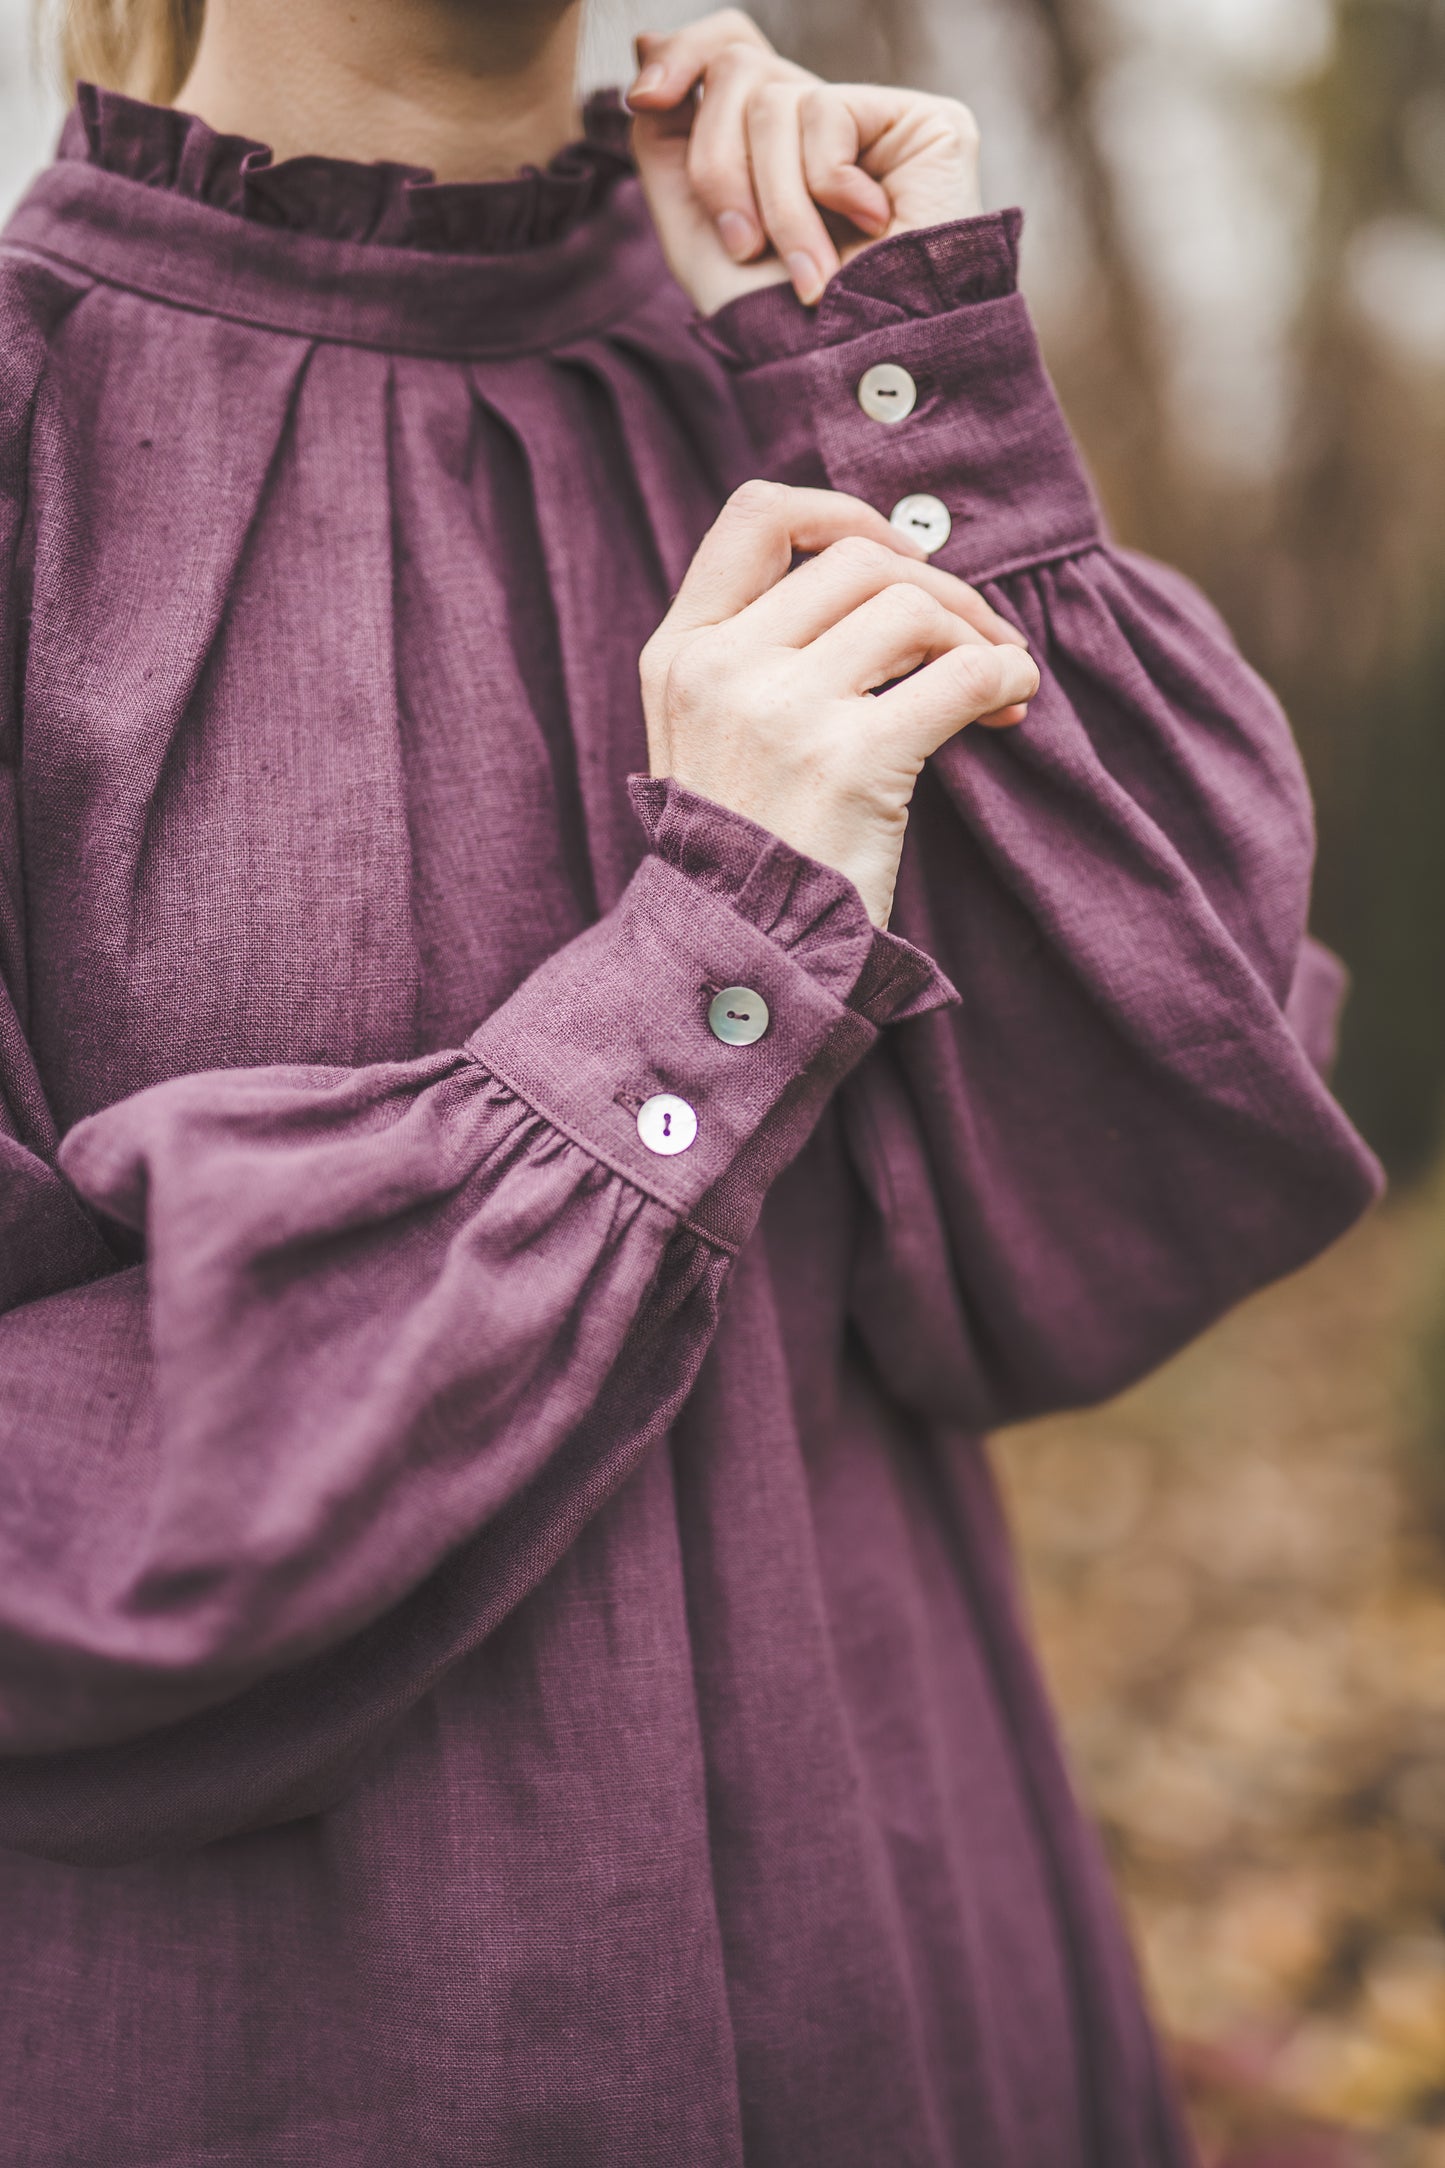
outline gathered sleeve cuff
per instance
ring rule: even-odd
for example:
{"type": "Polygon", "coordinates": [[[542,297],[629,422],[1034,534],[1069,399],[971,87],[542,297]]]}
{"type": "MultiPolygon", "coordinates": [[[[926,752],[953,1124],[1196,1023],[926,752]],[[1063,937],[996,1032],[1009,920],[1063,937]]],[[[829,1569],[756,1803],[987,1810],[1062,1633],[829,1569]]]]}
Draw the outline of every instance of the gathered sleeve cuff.
{"type": "MultiPolygon", "coordinates": [[[[872,926],[854,885],[746,820],[669,782],[637,780],[633,794],[650,846],[616,907],[545,961],[459,1048],[355,1068],[241,1068],[174,1077],[96,1111],[43,1156],[0,1131],[0,1226],[28,1235],[29,1268],[0,1282],[0,1453],[11,1510],[0,1514],[0,1843],[59,1857],[111,1861],[205,1841],[316,1807],[434,1677],[493,1630],[668,1429],[711,1345],[726,1279],[774,1178],[804,1145],[830,1094],[891,1023],[957,1000],[926,955],[872,926]],[[708,1022],[717,995],[735,986],[762,998],[768,1024],[747,1044],[725,1042],[708,1022]],[[638,1110],[661,1093],[697,1128],[678,1151],[644,1140],[638,1110]]],[[[0,1078],[9,1100],[25,1076],[14,1063],[0,1078]]]]}
{"type": "Polygon", "coordinates": [[[651,848],[614,912],[537,971],[467,1042],[467,1053],[561,1131],[709,1239],[731,1250],[748,1234],[771,1181],[800,1149],[831,1092],[888,1024],[958,1000],[947,979],[920,949],[871,925],[858,892],[843,875],[802,855],[749,820],[668,780],[636,777],[630,788],[651,848]],[[713,997],[732,985],[749,988],[768,1005],[768,1030],[752,1045],[725,1044],[709,1027],[713,997]],[[637,1113],[658,1094],[676,1094],[697,1116],[697,1137],[685,1151],[659,1156],[640,1135],[637,1113]]]}
{"type": "Polygon", "coordinates": [[[760,472],[802,486],[826,486],[859,496],[888,515],[905,496],[927,493],[947,507],[952,529],[934,561],[974,583],[1084,549],[1103,538],[1100,510],[1057,402],[1016,276],[1022,213],[1008,210],[896,236],[865,249],[836,274],[813,311],[782,285],[743,295],[697,325],[697,335],[728,369],[760,459],[760,472]],[[916,405],[901,422],[879,422],[862,409],[857,390],[865,372],[881,362],[905,367],[916,386],[916,405]]]}

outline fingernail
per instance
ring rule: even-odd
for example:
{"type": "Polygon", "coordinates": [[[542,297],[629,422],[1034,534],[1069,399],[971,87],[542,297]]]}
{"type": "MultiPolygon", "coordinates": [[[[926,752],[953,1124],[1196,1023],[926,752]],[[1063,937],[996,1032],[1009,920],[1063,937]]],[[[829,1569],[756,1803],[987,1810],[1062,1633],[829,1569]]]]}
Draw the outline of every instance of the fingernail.
{"type": "Polygon", "coordinates": [[[654,64],[643,69],[631,87],[630,96],[649,95],[660,90],[665,80],[666,72],[662,65],[654,64]]]}
{"type": "Polygon", "coordinates": [[[717,215],[716,222],[721,239],[730,256],[740,262],[745,260],[754,252],[758,237],[752,221],[743,214],[733,210],[725,210],[717,215]]]}
{"type": "Polygon", "coordinates": [[[801,299],[807,302],[814,300],[822,290],[823,280],[817,263],[806,251],[798,250],[788,254],[784,260],[789,276],[801,299]]]}

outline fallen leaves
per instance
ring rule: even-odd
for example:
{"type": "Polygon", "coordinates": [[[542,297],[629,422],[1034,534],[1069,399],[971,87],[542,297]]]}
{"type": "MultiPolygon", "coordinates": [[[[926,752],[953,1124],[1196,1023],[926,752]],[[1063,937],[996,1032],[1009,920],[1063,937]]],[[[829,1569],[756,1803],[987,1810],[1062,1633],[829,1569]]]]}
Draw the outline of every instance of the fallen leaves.
{"type": "Polygon", "coordinates": [[[1102,1411],[1021,1427],[997,1444],[1042,1644],[1082,1787],[1105,1831],[1162,2020],[1174,2039],[1208,2161],[1236,2168],[1445,2168],[1445,1514],[1445,1472],[1430,1459],[1436,1420],[1445,1454],[1445,1411],[1425,1402],[1441,1326],[1421,1317],[1445,1254],[1445,1208],[1425,1193],[1386,1209],[1308,1271],[1258,1298],[1149,1382],[1102,1411]]]}

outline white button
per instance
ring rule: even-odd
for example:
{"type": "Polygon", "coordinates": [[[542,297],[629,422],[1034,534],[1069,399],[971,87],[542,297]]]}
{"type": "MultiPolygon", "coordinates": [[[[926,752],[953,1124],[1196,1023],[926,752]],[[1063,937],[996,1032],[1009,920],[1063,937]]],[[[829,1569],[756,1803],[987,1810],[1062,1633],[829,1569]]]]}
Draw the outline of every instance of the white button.
{"type": "Polygon", "coordinates": [[[929,555],[936,553],[947,541],[951,532],[951,516],[946,506],[937,498],[928,494],[914,494],[906,497],[897,504],[890,515],[890,524],[922,545],[929,555]]]}
{"type": "Polygon", "coordinates": [[[905,419],[913,410],[917,401],[917,386],[910,373],[899,364],[881,363],[869,368],[860,379],[857,389],[858,402],[864,413],[876,421],[891,424],[905,419]]]}
{"type": "Polygon", "coordinates": [[[747,987],[731,986],[720,991],[711,1003],[708,1013],[709,1028],[719,1040],[731,1045],[749,1045],[761,1038],[768,1029],[771,1014],[763,998],[747,987]]]}
{"type": "Polygon", "coordinates": [[[668,1092],[650,1096],[640,1107],[637,1117],[637,1129],[642,1142],[651,1152],[666,1156],[681,1153],[690,1147],[696,1137],[698,1124],[695,1110],[683,1099],[668,1092]]]}

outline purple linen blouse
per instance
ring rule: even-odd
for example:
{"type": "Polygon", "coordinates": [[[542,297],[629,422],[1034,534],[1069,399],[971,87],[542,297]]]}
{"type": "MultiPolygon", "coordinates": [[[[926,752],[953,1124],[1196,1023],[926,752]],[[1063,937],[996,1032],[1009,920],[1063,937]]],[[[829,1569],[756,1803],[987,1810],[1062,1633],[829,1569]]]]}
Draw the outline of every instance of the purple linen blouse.
{"type": "Polygon", "coordinates": [[[1197,594],[1106,539],[1015,289],[1016,213],[975,219],[875,246],[808,313],[780,288],[697,323],[659,256],[613,107],[547,173],[462,189],[398,168],[288,161],[179,116],[88,91],[0,247],[0,685],[0,1895],[6,2168],[1158,2168],[1187,2158],[1095,1844],[1076,1811],[1026,1640],[981,1431],[1118,1388],[1355,1219],[1377,1173],[1320,1082],[1338,974],[1305,936],[1311,812],[1286,723],[1197,594]],[[949,744],[920,782],[891,936],[876,935],[844,879],[644,769],[636,659],[726,489],[751,472],[950,507],[946,564],[1027,629],[1045,681],[1025,727],[949,744]],[[710,995],[737,982],[765,996],[773,1023],[751,1047],[710,1035],[710,995]],[[634,1115],[660,1089],[698,1110],[692,1150],[654,1157],[634,1115]],[[854,388],[883,359],[910,369],[920,398],[904,424],[870,420],[854,388]]]}

